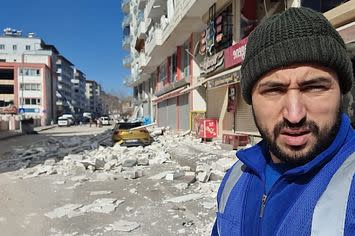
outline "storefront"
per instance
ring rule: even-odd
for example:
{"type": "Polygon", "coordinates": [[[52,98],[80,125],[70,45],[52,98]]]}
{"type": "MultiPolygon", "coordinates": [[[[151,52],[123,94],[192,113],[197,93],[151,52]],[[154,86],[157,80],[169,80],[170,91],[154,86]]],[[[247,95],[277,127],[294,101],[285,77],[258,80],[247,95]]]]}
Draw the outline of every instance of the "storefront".
{"type": "Polygon", "coordinates": [[[165,94],[153,100],[157,104],[157,108],[158,126],[166,127],[168,126],[173,129],[182,130],[189,130],[189,93],[180,94],[181,91],[187,87],[182,87],[170,92],[165,94]]]}

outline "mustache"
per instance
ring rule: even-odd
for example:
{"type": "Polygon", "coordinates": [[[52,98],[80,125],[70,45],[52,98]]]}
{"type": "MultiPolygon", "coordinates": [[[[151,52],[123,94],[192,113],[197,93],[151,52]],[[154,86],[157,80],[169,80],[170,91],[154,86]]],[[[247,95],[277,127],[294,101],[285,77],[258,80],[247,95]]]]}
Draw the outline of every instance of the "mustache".
{"type": "Polygon", "coordinates": [[[315,122],[311,120],[306,120],[306,117],[299,122],[297,123],[292,123],[287,120],[285,120],[278,122],[275,126],[273,130],[273,133],[275,138],[279,136],[281,132],[281,130],[286,128],[289,129],[303,129],[308,130],[315,135],[318,136],[320,132],[320,129],[316,122],[315,122]]]}

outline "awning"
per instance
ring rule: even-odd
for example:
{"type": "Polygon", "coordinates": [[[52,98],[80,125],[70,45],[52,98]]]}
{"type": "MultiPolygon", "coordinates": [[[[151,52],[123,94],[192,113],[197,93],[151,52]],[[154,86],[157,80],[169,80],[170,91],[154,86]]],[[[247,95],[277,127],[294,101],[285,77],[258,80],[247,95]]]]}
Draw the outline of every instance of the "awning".
{"type": "Polygon", "coordinates": [[[156,98],[152,99],[152,102],[160,102],[170,98],[176,97],[181,95],[180,92],[185,89],[186,89],[186,87],[182,87],[177,89],[162,95],[163,96],[160,96],[156,98]]]}
{"type": "Polygon", "coordinates": [[[234,73],[235,72],[240,70],[241,68],[241,66],[238,66],[233,68],[222,72],[210,77],[206,78],[201,81],[197,83],[192,85],[193,86],[188,87],[180,92],[180,93],[184,93],[198,88],[199,87],[203,84],[206,83],[211,80],[222,77],[223,76],[234,73]]]}
{"type": "Polygon", "coordinates": [[[206,82],[206,79],[204,78],[199,78],[202,80],[198,82],[199,83],[193,84],[193,85],[186,88],[181,91],[180,94],[182,94],[198,88],[199,87],[204,83],[206,82]]]}

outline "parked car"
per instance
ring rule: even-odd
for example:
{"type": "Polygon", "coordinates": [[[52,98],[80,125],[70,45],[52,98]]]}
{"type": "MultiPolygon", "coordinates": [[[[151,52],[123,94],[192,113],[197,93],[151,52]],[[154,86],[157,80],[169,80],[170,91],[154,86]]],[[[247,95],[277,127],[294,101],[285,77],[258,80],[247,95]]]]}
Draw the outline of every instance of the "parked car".
{"type": "Polygon", "coordinates": [[[68,118],[64,117],[59,117],[58,120],[58,125],[59,127],[64,126],[68,127],[72,124],[70,124],[70,120],[68,118]]]}
{"type": "Polygon", "coordinates": [[[137,127],[142,126],[142,122],[136,122],[132,123],[124,122],[118,122],[113,129],[112,140],[114,143],[118,143],[123,146],[145,146],[149,145],[153,142],[153,138],[150,135],[148,130],[144,127],[137,128],[137,127]]]}
{"type": "Polygon", "coordinates": [[[102,123],[102,125],[110,125],[109,118],[110,117],[104,116],[102,117],[100,117],[100,119],[102,123]]]}
{"type": "Polygon", "coordinates": [[[74,125],[75,124],[75,120],[73,115],[71,114],[64,114],[60,117],[67,118],[69,120],[70,124],[70,125],[74,125]]]}

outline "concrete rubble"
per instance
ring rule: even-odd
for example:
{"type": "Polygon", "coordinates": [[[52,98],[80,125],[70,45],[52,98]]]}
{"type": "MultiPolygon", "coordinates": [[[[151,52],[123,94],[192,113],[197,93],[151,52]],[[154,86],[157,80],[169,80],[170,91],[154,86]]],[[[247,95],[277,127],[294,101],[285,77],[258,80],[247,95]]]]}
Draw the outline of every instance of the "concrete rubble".
{"type": "MultiPolygon", "coordinates": [[[[160,204],[180,204],[195,201],[200,202],[201,209],[214,211],[216,206],[215,201],[218,188],[221,180],[226,171],[236,162],[235,151],[223,151],[217,143],[201,143],[201,140],[190,135],[186,132],[181,135],[177,135],[164,128],[158,128],[150,132],[155,139],[151,145],[144,147],[123,147],[117,144],[111,147],[103,147],[98,145],[99,141],[104,136],[86,137],[75,137],[65,140],[50,138],[39,145],[24,149],[18,149],[13,153],[14,159],[10,161],[0,163],[0,166],[23,168],[17,178],[24,179],[52,175],[61,175],[65,178],[52,183],[58,185],[70,184],[69,189],[74,189],[86,182],[123,180],[130,181],[137,181],[137,179],[144,178],[152,182],[152,191],[160,185],[170,183],[176,191],[181,192],[181,196],[173,197],[162,196],[160,204]],[[154,172],[155,168],[160,168],[167,165],[167,169],[154,172]],[[179,165],[179,159],[184,160],[184,165],[179,165]]],[[[102,198],[94,200],[91,204],[74,203],[64,205],[44,214],[51,219],[66,217],[70,218],[84,215],[89,212],[107,214],[114,212],[117,207],[126,201],[113,198],[102,198]]],[[[119,220],[105,227],[105,231],[111,231],[132,232],[143,225],[139,222],[134,222],[123,220],[119,220]]],[[[196,235],[209,235],[209,224],[214,221],[210,219],[197,227],[192,221],[185,221],[184,228],[179,230],[177,234],[184,234],[192,231],[187,231],[186,227],[196,227],[195,231],[196,235]]],[[[89,191],[88,196],[110,195],[113,191],[103,190],[101,191],[89,191]]],[[[139,186],[126,189],[133,195],[139,195],[139,186]]],[[[125,206],[127,214],[140,214],[129,206],[125,206]]]]}

